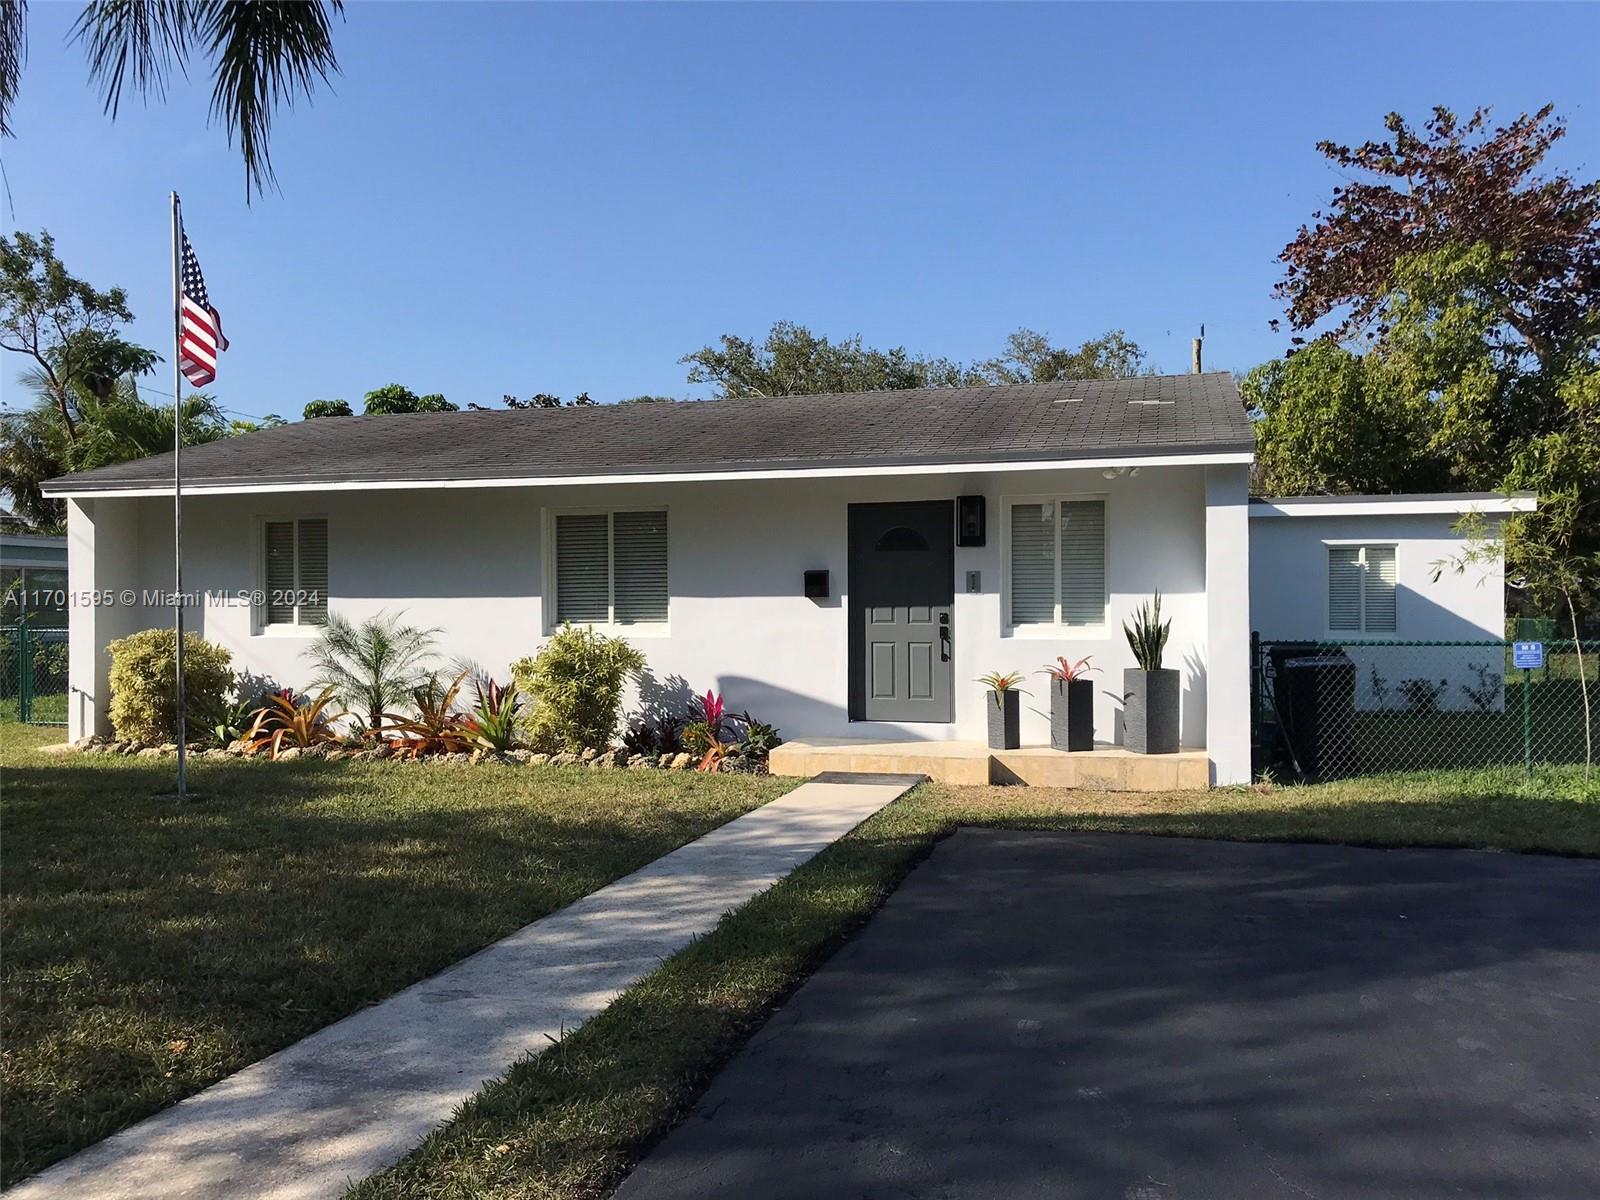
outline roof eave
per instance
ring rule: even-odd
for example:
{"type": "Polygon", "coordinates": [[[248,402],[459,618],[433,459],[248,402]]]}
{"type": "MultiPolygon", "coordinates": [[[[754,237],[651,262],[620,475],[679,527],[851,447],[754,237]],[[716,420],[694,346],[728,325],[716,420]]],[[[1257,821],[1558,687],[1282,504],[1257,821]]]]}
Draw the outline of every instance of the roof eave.
{"type": "MultiPolygon", "coordinates": [[[[1032,456],[971,456],[948,460],[845,460],[783,461],[771,463],[668,465],[657,468],[635,468],[603,475],[591,473],[428,477],[324,476],[217,478],[184,482],[184,494],[247,494],[259,492],[521,487],[770,479],[827,478],[906,474],[949,474],[967,471],[1001,471],[1197,465],[1248,464],[1254,461],[1254,442],[1241,442],[1153,448],[1122,447],[1066,456],[1053,452],[1032,456]]],[[[94,480],[90,472],[48,480],[40,487],[46,497],[63,499],[173,494],[171,478],[94,480]]]]}

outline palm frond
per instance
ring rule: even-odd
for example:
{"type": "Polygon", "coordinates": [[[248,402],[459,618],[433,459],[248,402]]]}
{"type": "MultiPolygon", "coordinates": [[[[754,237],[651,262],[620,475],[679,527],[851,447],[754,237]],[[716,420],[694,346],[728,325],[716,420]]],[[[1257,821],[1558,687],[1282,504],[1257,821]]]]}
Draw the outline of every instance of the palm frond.
{"type": "Polygon", "coordinates": [[[106,111],[115,118],[128,85],[143,95],[163,96],[173,67],[185,72],[191,51],[203,53],[213,62],[212,116],[225,122],[231,146],[237,136],[245,165],[247,194],[276,186],[268,144],[275,109],[312,96],[317,84],[339,70],[333,51],[330,14],[344,12],[342,0],[91,0],[74,26],[73,37],[85,43],[92,78],[99,82],[106,111]]]}
{"type": "Polygon", "coordinates": [[[27,0],[0,0],[0,136],[11,136],[9,115],[20,88],[20,78],[27,54],[26,25],[27,0]]]}
{"type": "Polygon", "coordinates": [[[74,24],[70,37],[85,43],[91,77],[99,82],[105,111],[115,119],[120,109],[123,91],[130,78],[136,91],[162,99],[173,63],[181,70],[185,69],[189,36],[199,5],[179,0],[90,0],[74,24]]]}
{"type": "Polygon", "coordinates": [[[300,94],[309,101],[319,80],[324,84],[339,68],[333,52],[330,11],[342,13],[342,0],[287,2],[228,3],[211,0],[201,6],[196,38],[204,41],[215,62],[212,114],[226,122],[230,143],[237,136],[247,172],[247,193],[276,186],[267,142],[275,110],[280,104],[288,108],[300,94]]]}

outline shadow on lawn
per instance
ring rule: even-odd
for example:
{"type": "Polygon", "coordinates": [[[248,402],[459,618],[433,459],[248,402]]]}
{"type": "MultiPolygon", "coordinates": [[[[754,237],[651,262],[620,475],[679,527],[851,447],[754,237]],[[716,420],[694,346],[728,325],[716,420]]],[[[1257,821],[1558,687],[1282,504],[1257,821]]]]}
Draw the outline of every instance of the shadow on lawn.
{"type": "Polygon", "coordinates": [[[192,786],[208,798],[184,804],[153,797],[171,787],[171,763],[86,763],[7,768],[5,784],[4,1163],[8,1183],[486,945],[654,859],[748,808],[758,783],[580,771],[516,775],[516,769],[302,763],[197,763],[192,786]]]}
{"type": "MultiPolygon", "coordinates": [[[[1600,958],[1600,898],[1594,864],[1515,856],[1418,851],[1377,854],[1316,845],[1241,846],[1178,840],[1203,828],[1241,839],[1337,840],[1376,824],[1393,841],[1451,835],[1449,825],[1481,795],[1360,806],[1347,800],[1262,812],[1258,793],[1212,793],[1183,813],[1103,811],[1128,797],[1079,798],[1080,811],[1049,815],[1027,791],[922,791],[883,812],[735,914],[549,1053],[523,1060],[403,1163],[353,1190],[363,1200],[427,1193],[601,1195],[696,1102],[719,1069],[755,1034],[746,1055],[711,1087],[701,1112],[750,1116],[736,1137],[709,1148],[689,1126],[688,1171],[730,1162],[757,1167],[757,1176],[714,1176],[718,1194],[781,1195],[780,1178],[811,1194],[937,1191],[942,1179],[985,1178],[993,1195],[1030,1191],[1032,1164],[1056,1161],[1065,1193],[1076,1173],[1111,1172],[1105,1194],[1142,1194],[1150,1179],[1114,1176],[1129,1163],[1167,1165],[1179,1151],[1211,1165],[1240,1150],[1240,1130],[1259,1131],[1287,1157],[1322,1149],[1328,1177],[1375,1184],[1361,1157],[1398,1145],[1395,1196],[1428,1179],[1484,1185],[1472,1194],[1550,1194],[1457,1152],[1453,1131],[1525,1130],[1560,1169],[1591,1170],[1579,1119],[1536,1088],[1486,1100],[1475,1083],[1453,1098],[1440,1161],[1423,1168],[1404,1153],[1411,1131],[1430,1127],[1430,1105],[1373,1104],[1345,1047],[1409,1001],[1455,1004],[1441,1028],[1470,1042],[1480,1016],[1494,1026],[1483,1046],[1505,1045],[1527,1021],[1505,995],[1551,995],[1563,965],[1600,958]],[[1110,864],[1087,894],[1050,895],[1079,874],[1072,859],[945,859],[969,836],[1032,844],[1029,834],[949,834],[976,821],[1012,829],[1094,829],[1170,835],[1166,840],[1083,838],[1149,849],[1146,857],[1110,864]],[[830,965],[763,1029],[765,1019],[824,961],[830,965]],[[877,905],[932,851],[934,859],[873,918],[877,905]],[[1023,1087],[1023,1075],[1066,1064],[1074,1069],[1023,1087]],[[1483,992],[1450,988],[1463,974],[1487,977],[1483,992]],[[1205,1027],[1217,1010],[1231,1014],[1219,1041],[1205,1027]],[[1208,854],[1232,864],[1208,871],[1208,854]]],[[[1419,1044],[1402,1017],[1378,1040],[1380,1063],[1402,1086],[1419,1044]]],[[[1594,1047],[1581,1042],[1568,1070],[1565,1043],[1552,1036],[1545,1056],[1579,1101],[1594,1047]]],[[[1263,1178],[1209,1189],[1218,1195],[1293,1189],[1262,1161],[1263,1178]]],[[[1574,806],[1536,803],[1526,821],[1541,826],[1574,806]]],[[[1593,815],[1572,835],[1592,852],[1600,834],[1593,815]]],[[[1493,1059],[1471,1049],[1465,1069],[1494,1071],[1493,1059]]],[[[1507,817],[1501,829],[1520,838],[1522,823],[1507,817]]]]}

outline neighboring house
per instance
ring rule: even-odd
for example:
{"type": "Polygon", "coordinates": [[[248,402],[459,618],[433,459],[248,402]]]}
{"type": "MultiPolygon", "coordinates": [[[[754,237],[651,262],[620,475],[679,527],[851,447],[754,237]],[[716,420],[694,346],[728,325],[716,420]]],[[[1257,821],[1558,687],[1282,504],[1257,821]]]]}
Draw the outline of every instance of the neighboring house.
{"type": "Polygon", "coordinates": [[[64,536],[35,534],[9,513],[0,514],[0,627],[12,626],[24,617],[40,628],[63,628],[67,627],[66,594],[68,581],[67,560],[67,542],[64,536]]]}
{"type": "MultiPolygon", "coordinates": [[[[441,630],[440,647],[501,675],[564,620],[625,635],[649,660],[645,693],[715,690],[790,735],[981,740],[985,727],[983,672],[1038,669],[1058,655],[1096,659],[1099,737],[1119,738],[1117,687],[1130,658],[1120,623],[1158,589],[1173,623],[1167,663],[1183,671],[1183,741],[1208,748],[1220,781],[1249,778],[1248,474],[1254,438],[1231,376],[1216,374],[1111,381],[491,412],[321,418],[185,450],[184,556],[190,628],[232,650],[235,665],[301,687],[309,673],[303,654],[329,606],[357,620],[385,609],[441,630]],[[982,500],[976,527],[957,529],[958,496],[982,500]]],[[[160,455],[51,481],[46,493],[66,498],[73,591],[134,590],[136,603],[77,607],[71,631],[72,736],[105,727],[108,640],[169,620],[154,592],[172,589],[171,456],[160,455]]],[[[1033,674],[1024,738],[1045,741],[1046,681],[1033,674]]]]}
{"type": "MultiPolygon", "coordinates": [[[[1500,642],[1505,636],[1505,586],[1500,558],[1457,566],[1465,547],[1454,527],[1468,511],[1485,515],[1487,536],[1496,537],[1506,514],[1534,509],[1533,495],[1465,494],[1264,498],[1250,503],[1252,628],[1266,641],[1340,641],[1357,666],[1356,707],[1371,710],[1385,706],[1380,687],[1395,687],[1396,656],[1381,646],[1347,645],[1353,642],[1500,642]]],[[[1446,708],[1472,708],[1466,689],[1479,682],[1475,667],[1503,671],[1503,651],[1468,645],[1431,647],[1413,657],[1415,664],[1427,663],[1430,681],[1443,682],[1439,704],[1446,708]]]]}
{"type": "MultiPolygon", "coordinates": [[[[1251,530],[1248,482],[1254,435],[1231,376],[1220,373],[1126,380],[514,411],[323,418],[185,450],[184,563],[189,627],[232,650],[236,666],[300,688],[309,680],[304,653],[330,607],[357,620],[386,609],[440,630],[440,649],[501,675],[565,620],[624,635],[647,656],[646,701],[715,689],[790,737],[983,740],[986,671],[1028,672],[1023,742],[1047,742],[1046,662],[1091,656],[1097,668],[1096,736],[1120,743],[1122,670],[1133,664],[1121,624],[1157,590],[1173,626],[1165,664],[1182,672],[1182,741],[1207,751],[1214,783],[1250,778],[1251,530]]],[[[76,607],[71,631],[72,736],[105,728],[108,640],[170,619],[159,592],[172,589],[171,456],[166,454],[52,481],[46,493],[67,498],[73,592],[130,593],[134,602],[76,607]]],[[[1322,567],[1292,572],[1312,605],[1322,567]]]]}

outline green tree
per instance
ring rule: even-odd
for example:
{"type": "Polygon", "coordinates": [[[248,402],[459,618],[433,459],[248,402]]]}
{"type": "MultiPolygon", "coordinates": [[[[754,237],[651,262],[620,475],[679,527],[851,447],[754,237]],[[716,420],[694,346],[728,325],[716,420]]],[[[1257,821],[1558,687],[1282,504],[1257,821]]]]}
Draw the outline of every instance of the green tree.
{"type": "Polygon", "coordinates": [[[1376,356],[1356,354],[1334,343],[1320,342],[1291,357],[1262,364],[1246,375],[1239,386],[1254,419],[1257,441],[1254,489],[1265,494],[1292,495],[1441,490],[1445,485],[1445,465],[1428,456],[1427,447],[1433,432],[1433,416],[1425,398],[1407,393],[1376,356]]]}
{"type": "Polygon", "coordinates": [[[352,416],[353,412],[348,402],[341,399],[319,399],[309,402],[303,409],[303,419],[308,420],[322,417],[339,416],[352,416]]]}
{"type": "Polygon", "coordinates": [[[1053,346],[1047,334],[1022,327],[1008,336],[1005,349],[1001,355],[978,365],[977,372],[987,383],[1038,383],[1065,380],[1127,379],[1147,372],[1145,352],[1120,329],[1111,330],[1074,348],[1053,346]]]}
{"type": "MultiPolygon", "coordinates": [[[[140,96],[163,95],[173,67],[184,75],[195,56],[208,59],[212,81],[211,113],[225,124],[230,146],[237,137],[246,170],[246,192],[274,185],[268,142],[275,110],[301,97],[312,98],[318,82],[339,71],[332,47],[331,15],[342,12],[343,0],[299,0],[293,3],[231,3],[220,0],[93,0],[84,7],[72,35],[86,47],[91,79],[101,87],[106,112],[115,119],[127,84],[140,96]]],[[[0,135],[11,135],[11,112],[20,87],[21,68],[26,56],[26,0],[0,1],[0,135]]]]}
{"type": "Polygon", "coordinates": [[[367,393],[364,398],[364,415],[389,415],[425,412],[441,412],[458,411],[457,406],[449,401],[441,394],[436,393],[419,396],[407,387],[396,383],[383,386],[367,393]]]}
{"type": "MultiPolygon", "coordinates": [[[[43,393],[29,409],[0,414],[0,489],[7,493],[16,512],[33,527],[46,530],[60,529],[64,521],[64,502],[42,496],[41,486],[46,480],[77,471],[89,470],[171,450],[173,442],[173,413],[169,405],[149,405],[139,395],[134,377],[126,376],[106,399],[81,395],[74,404],[78,414],[75,437],[69,440],[52,400],[43,393]]],[[[180,414],[185,445],[197,445],[229,435],[229,424],[211,396],[197,392],[184,400],[180,414]]]]}
{"type": "Polygon", "coordinates": [[[33,363],[27,380],[55,409],[68,442],[76,438],[80,397],[108,398],[125,375],[148,372],[159,356],[120,337],[120,330],[133,319],[123,288],[100,289],[71,275],[55,251],[55,241],[47,231],[36,236],[19,230],[11,239],[0,237],[0,348],[21,355],[33,363]]]}
{"type": "Polygon", "coordinates": [[[914,357],[901,347],[885,351],[863,345],[860,334],[836,343],[796,323],[776,322],[761,342],[731,334],[722,335],[717,346],[705,346],[679,360],[689,366],[688,383],[712,383],[719,398],[822,394],[949,385],[965,381],[967,374],[951,360],[914,357]]]}
{"type": "Polygon", "coordinates": [[[1258,468],[1264,489],[1286,491],[1531,489],[1540,494],[1540,512],[1512,517],[1505,528],[1506,569],[1542,602],[1552,602],[1556,592],[1535,582],[1541,577],[1567,579],[1561,591],[1577,608],[1597,602],[1592,590],[1572,584],[1600,554],[1600,439],[1594,426],[1600,351],[1600,186],[1541,170],[1542,160],[1565,130],[1547,108],[1494,130],[1481,109],[1464,123],[1442,108],[1418,132],[1394,113],[1385,121],[1392,138],[1353,148],[1322,143],[1322,151],[1352,175],[1335,190],[1333,202],[1284,249],[1283,296],[1292,326],[1305,331],[1329,316],[1335,323],[1311,345],[1298,336],[1287,363],[1265,365],[1246,377],[1244,389],[1258,416],[1258,468]]]}
{"type": "Polygon", "coordinates": [[[1395,112],[1383,120],[1390,137],[1352,147],[1325,140],[1317,145],[1346,181],[1334,189],[1331,202],[1281,252],[1286,274],[1276,288],[1294,328],[1306,332],[1331,315],[1338,317],[1327,337],[1383,336],[1382,315],[1402,261],[1439,251],[1481,246],[1498,268],[1493,287],[1482,294],[1498,322],[1500,345],[1529,352],[1548,368],[1596,335],[1600,303],[1600,181],[1577,182],[1564,172],[1543,170],[1545,156],[1567,131],[1548,105],[1532,115],[1522,114],[1504,127],[1490,127],[1488,108],[1479,108],[1465,121],[1440,106],[1419,130],[1395,112]]]}
{"type": "MultiPolygon", "coordinates": [[[[569,401],[564,401],[558,396],[548,393],[536,393],[524,400],[512,394],[503,394],[502,403],[505,408],[515,410],[546,408],[594,406],[596,403],[585,390],[569,401]]],[[[468,407],[475,411],[491,411],[490,407],[469,402],[468,407]]]]}

